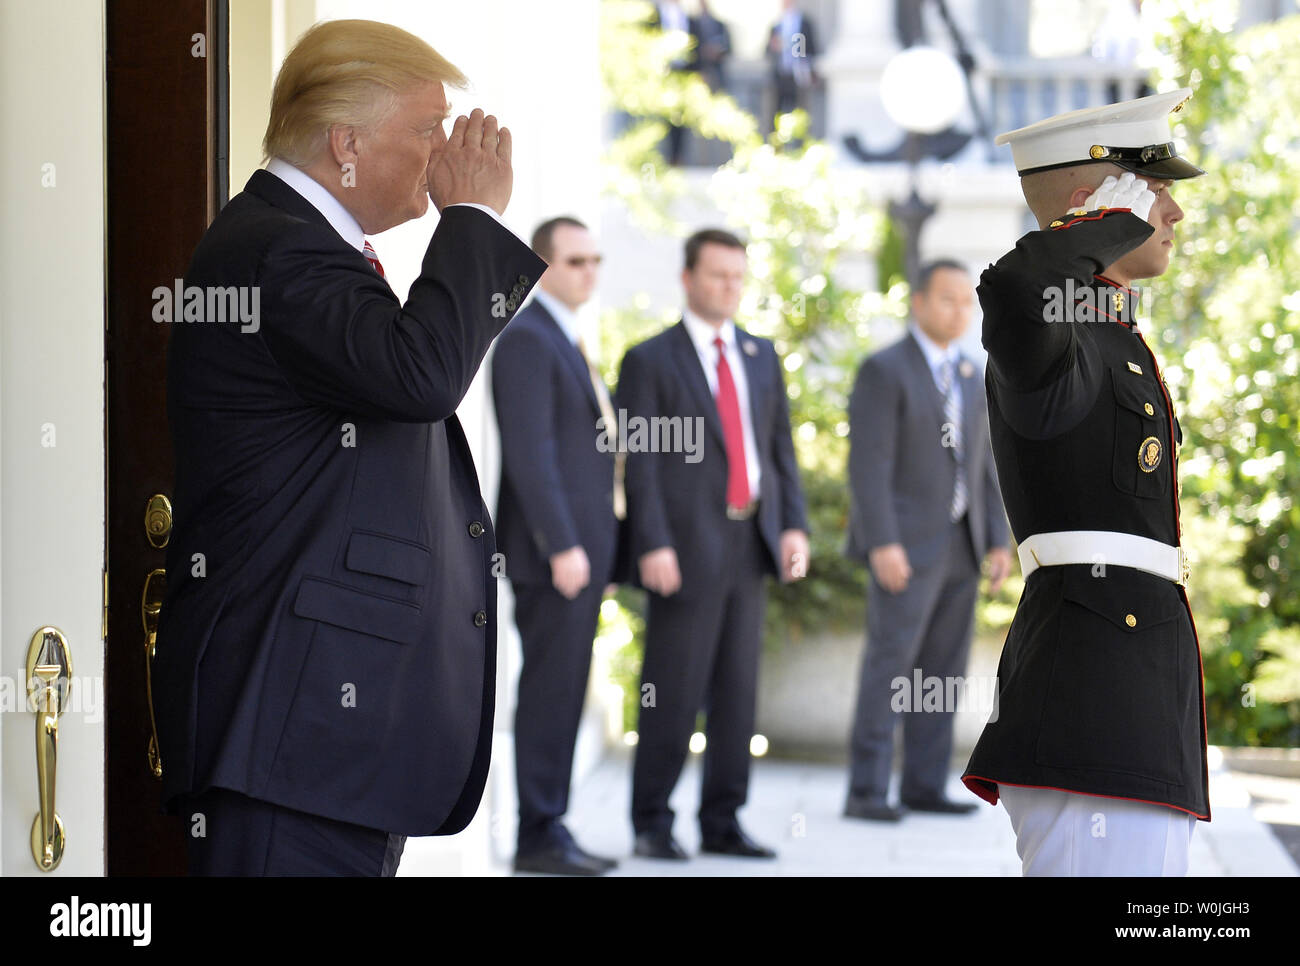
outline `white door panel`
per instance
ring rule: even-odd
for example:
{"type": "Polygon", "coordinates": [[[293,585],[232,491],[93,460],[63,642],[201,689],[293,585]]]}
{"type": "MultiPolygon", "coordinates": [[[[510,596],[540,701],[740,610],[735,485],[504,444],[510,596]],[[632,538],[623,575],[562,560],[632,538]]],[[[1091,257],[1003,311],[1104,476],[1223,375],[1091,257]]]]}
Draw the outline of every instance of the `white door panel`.
{"type": "Polygon", "coordinates": [[[102,4],[83,0],[45,0],[41,3],[0,3],[0,319],[0,676],[0,872],[4,875],[102,875],[104,871],[104,718],[102,616],[102,571],[104,559],[104,14],[102,4]],[[25,661],[29,639],[45,624],[60,628],[70,644],[73,682],[58,728],[56,809],[66,831],[66,851],[53,873],[40,872],[32,856],[31,833],[38,810],[35,715],[27,710],[25,661]]]}

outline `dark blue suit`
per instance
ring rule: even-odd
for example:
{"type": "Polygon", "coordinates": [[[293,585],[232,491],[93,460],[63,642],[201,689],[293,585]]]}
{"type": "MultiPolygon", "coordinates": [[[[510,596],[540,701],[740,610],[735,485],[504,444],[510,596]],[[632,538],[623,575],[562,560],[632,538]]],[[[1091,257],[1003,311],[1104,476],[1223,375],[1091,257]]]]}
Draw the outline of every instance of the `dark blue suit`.
{"type": "Polygon", "coordinates": [[[535,299],[522,309],[497,341],[492,360],[493,391],[502,443],[502,472],[496,525],[511,584],[551,584],[550,555],[581,544],[591,563],[592,582],[605,586],[614,566],[617,531],[613,510],[614,453],[597,447],[597,421],[601,415],[587,362],[545,307],[535,299]]]}
{"type": "Polygon", "coordinates": [[[627,464],[628,518],[632,567],[649,550],[674,547],[682,578],[681,590],[668,597],[649,593],[638,742],[633,776],[632,817],[636,833],[661,834],[671,829],[673,814],[667,802],[681,771],[698,712],[707,713],[707,741],[699,818],[703,838],[724,838],[735,824],[735,812],[746,801],[765,595],[764,577],[779,574],[780,532],[789,529],[808,530],[790,429],[788,403],[780,362],[771,342],[735,328],[747,383],[751,417],[760,470],[758,513],[745,520],[729,519],[726,510],[728,464],[721,420],[698,354],[683,322],[628,350],[620,371],[619,400],[630,419],[663,416],[703,421],[701,459],[690,463],[682,452],[629,451],[627,464]]]}
{"type": "Polygon", "coordinates": [[[559,823],[567,810],[573,754],[589,673],[592,646],[603,590],[612,577],[619,526],[613,510],[614,452],[598,446],[600,410],[587,362],[545,307],[533,300],[506,329],[493,351],[492,382],[502,446],[502,468],[497,525],[516,602],[515,615],[523,650],[515,723],[515,747],[519,813],[518,849],[522,854],[561,843],[567,835],[559,823]],[[569,601],[553,587],[549,556],[581,545],[590,563],[590,583],[569,601]]]}
{"type": "Polygon", "coordinates": [[[260,329],[247,333],[228,323],[175,323],[168,355],[168,410],[176,455],[175,526],[167,556],[168,590],[161,616],[153,681],[167,809],[179,810],[182,796],[216,786],[297,810],[387,832],[413,835],[452,834],[467,825],[480,800],[490,755],[496,646],[494,535],[467,442],[455,412],[491,343],[544,269],[542,259],[484,212],[461,206],[445,209],[405,305],[314,207],[272,174],[259,170],[213,221],[192,258],[186,285],[260,287],[260,329]]]}
{"type": "MultiPolygon", "coordinates": [[[[675,547],[683,583],[676,596],[685,597],[708,593],[726,555],[727,519],[725,511],[728,467],[721,420],[696,350],[683,322],[630,349],[622,362],[618,390],[619,405],[627,410],[628,416],[680,416],[686,419],[702,418],[704,427],[702,458],[696,463],[687,462],[680,453],[629,454],[627,468],[629,538],[634,582],[640,585],[635,563],[645,552],[667,546],[675,547]]],[[[788,529],[807,530],[802,492],[789,425],[789,408],[780,362],[771,341],[751,335],[737,326],[736,335],[741,344],[760,468],[760,503],[756,518],[763,548],[769,555],[765,562],[766,571],[778,576],[781,531],[788,529]]]]}

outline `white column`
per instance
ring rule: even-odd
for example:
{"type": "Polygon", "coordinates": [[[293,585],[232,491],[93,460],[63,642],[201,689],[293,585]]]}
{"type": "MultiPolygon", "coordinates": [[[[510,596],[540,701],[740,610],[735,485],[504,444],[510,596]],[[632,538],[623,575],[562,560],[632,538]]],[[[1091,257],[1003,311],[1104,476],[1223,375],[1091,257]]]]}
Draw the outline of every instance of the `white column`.
{"type": "Polygon", "coordinates": [[[846,135],[855,134],[864,145],[877,150],[884,150],[898,143],[903,134],[885,113],[879,94],[879,81],[885,65],[899,49],[893,17],[893,4],[885,2],[845,2],[839,7],[839,29],[818,63],[818,70],[827,85],[827,141],[839,150],[846,135]]]}

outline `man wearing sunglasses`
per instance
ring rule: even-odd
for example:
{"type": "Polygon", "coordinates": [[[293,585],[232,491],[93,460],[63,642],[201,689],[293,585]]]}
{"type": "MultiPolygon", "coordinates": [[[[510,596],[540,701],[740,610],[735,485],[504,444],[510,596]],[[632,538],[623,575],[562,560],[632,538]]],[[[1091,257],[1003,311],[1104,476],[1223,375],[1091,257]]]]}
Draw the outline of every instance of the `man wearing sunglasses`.
{"type": "Polygon", "coordinates": [[[493,387],[502,445],[502,467],[497,526],[515,598],[515,616],[523,651],[515,720],[515,747],[519,816],[515,871],[598,876],[617,864],[581,850],[562,822],[568,803],[574,749],[588,681],[592,643],[603,593],[613,575],[619,520],[623,515],[620,462],[611,448],[598,446],[600,418],[615,424],[610,398],[580,330],[578,311],[594,294],[601,258],[590,230],[574,217],[555,217],[538,226],[531,245],[548,263],[533,297],[499,339],[492,360],[493,387]]]}

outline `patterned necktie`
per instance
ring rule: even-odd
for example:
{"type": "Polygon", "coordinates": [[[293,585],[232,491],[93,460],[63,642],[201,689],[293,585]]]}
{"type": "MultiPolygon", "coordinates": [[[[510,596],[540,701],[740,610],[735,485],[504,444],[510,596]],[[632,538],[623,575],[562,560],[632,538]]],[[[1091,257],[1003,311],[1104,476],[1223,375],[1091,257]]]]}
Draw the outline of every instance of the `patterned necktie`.
{"type": "Polygon", "coordinates": [[[736,509],[744,509],[750,502],[750,486],[748,481],[743,430],[736,387],[726,358],[724,342],[718,337],[712,342],[718,351],[716,401],[723,430],[728,462],[727,505],[736,509]]]}
{"type": "Polygon", "coordinates": [[[367,260],[381,278],[386,278],[384,270],[369,240],[365,240],[364,245],[363,254],[367,260]]]}
{"type": "MultiPolygon", "coordinates": [[[[596,367],[587,354],[583,339],[579,336],[576,346],[586,365],[597,400],[607,433],[612,431],[617,432],[617,422],[607,388],[596,367]]],[[[625,441],[620,439],[615,455],[613,494],[613,509],[616,519],[623,520],[626,516],[625,473],[626,460],[625,441]]]]}
{"type": "Polygon", "coordinates": [[[962,433],[961,411],[957,396],[954,375],[955,362],[950,356],[941,364],[939,374],[939,387],[944,399],[944,444],[952,448],[956,465],[956,474],[950,509],[950,520],[957,523],[969,508],[962,433]]]}

